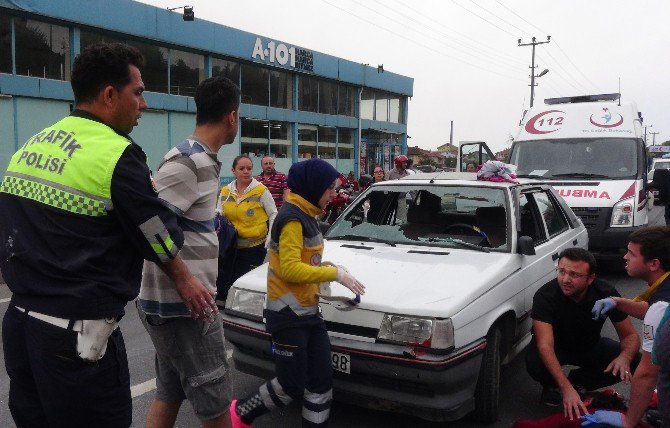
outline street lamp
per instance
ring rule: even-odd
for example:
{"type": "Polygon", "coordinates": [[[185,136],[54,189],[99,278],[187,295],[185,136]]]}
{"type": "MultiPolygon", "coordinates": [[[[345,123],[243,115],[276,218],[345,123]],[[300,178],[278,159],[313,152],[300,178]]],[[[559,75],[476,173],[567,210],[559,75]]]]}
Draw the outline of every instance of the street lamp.
{"type": "Polygon", "coordinates": [[[193,6],[187,5],[178,7],[171,8],[167,8],[167,10],[172,11],[180,9],[183,9],[183,16],[182,16],[184,21],[194,21],[194,15],[193,6]]]}
{"type": "Polygon", "coordinates": [[[547,74],[549,71],[548,69],[544,69],[541,73],[536,76],[537,77],[541,77],[547,74]]]}

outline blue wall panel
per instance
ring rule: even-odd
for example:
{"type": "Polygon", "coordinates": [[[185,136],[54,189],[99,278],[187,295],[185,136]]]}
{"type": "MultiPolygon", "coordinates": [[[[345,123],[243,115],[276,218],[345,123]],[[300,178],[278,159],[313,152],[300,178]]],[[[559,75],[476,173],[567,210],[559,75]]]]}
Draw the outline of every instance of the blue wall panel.
{"type": "Polygon", "coordinates": [[[11,98],[7,99],[0,99],[0,171],[4,172],[11,157],[16,150],[14,139],[14,124],[13,101],[11,98]]]}
{"type": "Polygon", "coordinates": [[[147,163],[152,171],[155,171],[160,161],[171,146],[168,134],[168,113],[164,112],[144,111],[137,127],[132,131],[131,136],[135,142],[141,146],[147,155],[147,163]]]}
{"type": "Polygon", "coordinates": [[[60,101],[44,100],[28,98],[18,98],[16,101],[16,115],[18,127],[18,144],[21,145],[31,137],[41,130],[70,114],[70,103],[66,101],[60,101]]]}

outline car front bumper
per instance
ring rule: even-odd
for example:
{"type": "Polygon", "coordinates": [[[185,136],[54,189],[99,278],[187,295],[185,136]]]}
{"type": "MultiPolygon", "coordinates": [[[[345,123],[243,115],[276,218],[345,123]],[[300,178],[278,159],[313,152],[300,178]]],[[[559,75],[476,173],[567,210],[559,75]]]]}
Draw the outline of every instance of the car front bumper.
{"type": "MultiPolygon", "coordinates": [[[[426,355],[418,357],[409,355],[406,347],[355,340],[331,335],[331,351],[350,355],[350,374],[334,371],[335,399],[365,407],[409,414],[433,421],[446,421],[460,419],[474,409],[474,393],[486,343],[485,339],[453,351],[447,355],[426,355]]],[[[234,347],[233,359],[238,370],[264,378],[274,377],[274,364],[271,352],[271,337],[264,329],[264,324],[224,314],[224,329],[226,338],[234,347]]]]}

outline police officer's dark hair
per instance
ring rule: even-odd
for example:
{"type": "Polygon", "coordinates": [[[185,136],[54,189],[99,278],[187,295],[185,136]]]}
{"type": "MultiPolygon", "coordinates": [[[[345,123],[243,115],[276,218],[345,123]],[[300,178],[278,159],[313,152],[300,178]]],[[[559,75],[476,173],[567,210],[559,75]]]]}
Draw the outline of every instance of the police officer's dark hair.
{"type": "Polygon", "coordinates": [[[596,259],[590,252],[585,249],[576,247],[572,247],[564,250],[560,253],[559,257],[559,261],[563,258],[573,261],[579,261],[586,262],[589,266],[589,274],[594,274],[596,270],[597,266],[596,259]]]}
{"type": "Polygon", "coordinates": [[[249,156],[245,155],[240,155],[236,157],[235,157],[233,161],[232,167],[234,170],[236,166],[238,162],[238,161],[244,158],[249,159],[253,166],[253,162],[249,156]]]}
{"type": "Polygon", "coordinates": [[[116,90],[120,91],[131,81],[130,64],[140,68],[144,65],[144,59],[138,48],[118,43],[99,43],[87,47],[77,56],[74,62],[71,79],[71,85],[74,93],[75,103],[85,103],[93,101],[104,87],[112,85],[116,90]]]}
{"type": "Polygon", "coordinates": [[[648,226],[634,232],[629,237],[629,242],[639,244],[641,254],[647,262],[657,258],[665,272],[670,270],[670,226],[648,226]]]}
{"type": "Polygon", "coordinates": [[[196,124],[199,125],[218,122],[225,116],[234,110],[238,110],[239,106],[240,90],[230,79],[220,76],[216,76],[204,80],[198,86],[194,98],[197,109],[196,114],[196,124]]]}

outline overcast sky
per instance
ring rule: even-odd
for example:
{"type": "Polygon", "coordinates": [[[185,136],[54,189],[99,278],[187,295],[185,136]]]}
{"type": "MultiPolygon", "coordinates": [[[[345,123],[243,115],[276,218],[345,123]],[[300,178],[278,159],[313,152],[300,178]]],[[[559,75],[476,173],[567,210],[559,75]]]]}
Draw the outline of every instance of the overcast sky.
{"type": "MultiPolygon", "coordinates": [[[[409,102],[408,145],[432,149],[449,141],[449,121],[454,120],[454,141],[484,140],[496,151],[505,148],[510,135],[515,136],[523,110],[529,106],[531,47],[519,47],[517,40],[529,43],[534,35],[541,42],[551,35],[551,42],[536,47],[537,74],[547,67],[549,73],[537,80],[535,104],[541,104],[546,97],[617,92],[620,77],[622,100],[636,102],[650,133],[658,130],[657,143],[670,139],[670,66],[670,2],[666,0],[581,0],[441,0],[288,0],[254,0],[223,2],[219,0],[192,0],[196,17],[353,61],[373,65],[383,64],[386,70],[414,78],[414,95],[409,102]]],[[[158,7],[179,6],[184,0],[141,0],[158,7]]]]}

